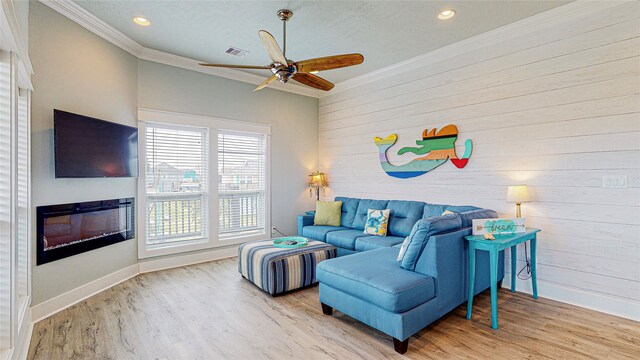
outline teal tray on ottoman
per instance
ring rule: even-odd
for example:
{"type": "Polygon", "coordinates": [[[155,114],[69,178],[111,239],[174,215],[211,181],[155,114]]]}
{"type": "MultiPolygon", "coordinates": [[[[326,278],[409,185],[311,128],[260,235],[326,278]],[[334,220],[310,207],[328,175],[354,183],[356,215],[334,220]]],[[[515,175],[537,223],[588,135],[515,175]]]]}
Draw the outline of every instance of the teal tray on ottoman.
{"type": "Polygon", "coordinates": [[[295,248],[282,248],[274,246],[273,239],[245,243],[238,248],[238,270],[242,276],[272,295],[276,295],[311,285],[316,283],[316,265],[322,261],[337,257],[337,247],[318,241],[308,240],[307,245],[295,248]]]}

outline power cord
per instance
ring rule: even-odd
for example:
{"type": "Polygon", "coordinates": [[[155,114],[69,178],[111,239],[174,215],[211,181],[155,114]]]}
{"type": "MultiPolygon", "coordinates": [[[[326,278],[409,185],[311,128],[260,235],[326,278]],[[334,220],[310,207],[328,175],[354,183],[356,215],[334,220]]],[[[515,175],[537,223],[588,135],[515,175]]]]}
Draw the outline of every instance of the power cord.
{"type": "Polygon", "coordinates": [[[531,264],[528,252],[527,242],[524,243],[525,251],[525,262],[526,262],[523,268],[518,272],[517,277],[522,280],[527,280],[531,278],[531,264]],[[520,275],[525,271],[526,269],[526,273],[524,275],[520,275]]]}
{"type": "Polygon", "coordinates": [[[285,235],[281,232],[274,226],[272,228],[273,232],[274,231],[283,237],[287,236],[285,235]]]}

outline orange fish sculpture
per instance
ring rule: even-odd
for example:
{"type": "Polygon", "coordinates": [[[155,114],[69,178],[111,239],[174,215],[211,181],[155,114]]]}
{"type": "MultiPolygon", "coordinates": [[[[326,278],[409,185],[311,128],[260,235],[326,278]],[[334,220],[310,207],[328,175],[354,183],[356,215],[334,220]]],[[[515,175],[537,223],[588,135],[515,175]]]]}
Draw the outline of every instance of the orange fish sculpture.
{"type": "Polygon", "coordinates": [[[437,132],[435,128],[430,131],[426,128],[422,134],[422,139],[416,141],[417,147],[403,147],[398,152],[398,156],[407,153],[412,153],[419,156],[407,164],[401,165],[393,165],[388,161],[387,154],[388,149],[394,145],[397,141],[397,135],[393,134],[383,139],[378,137],[374,137],[374,141],[379,150],[380,161],[383,169],[388,175],[399,178],[410,178],[422,175],[432,170],[450,160],[458,168],[464,168],[467,164],[472,152],[473,147],[470,139],[465,140],[465,151],[462,157],[458,157],[455,150],[455,144],[458,135],[458,131],[456,125],[447,125],[437,132]]]}

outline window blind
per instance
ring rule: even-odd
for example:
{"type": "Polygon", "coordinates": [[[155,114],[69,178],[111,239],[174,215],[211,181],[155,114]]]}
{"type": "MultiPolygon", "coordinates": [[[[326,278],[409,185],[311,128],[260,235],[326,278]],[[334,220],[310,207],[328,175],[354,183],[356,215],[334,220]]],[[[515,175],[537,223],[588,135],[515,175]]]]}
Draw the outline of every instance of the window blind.
{"type": "Polygon", "coordinates": [[[266,136],[262,134],[220,130],[218,134],[218,169],[219,225],[219,238],[225,238],[253,234],[265,233],[266,213],[265,209],[266,165],[266,136]]]}
{"type": "Polygon", "coordinates": [[[13,189],[13,161],[14,153],[12,144],[14,123],[12,117],[13,108],[12,101],[12,82],[11,65],[8,53],[0,50],[0,351],[11,347],[14,320],[13,315],[14,306],[13,302],[15,298],[13,280],[13,261],[14,243],[13,238],[14,212],[12,208],[14,204],[13,189]]]}
{"type": "Polygon", "coordinates": [[[208,179],[208,129],[196,127],[148,123],[146,134],[146,162],[145,166],[146,210],[146,241],[148,245],[158,245],[170,243],[181,243],[206,238],[208,231],[207,217],[208,179]]]}
{"type": "Polygon", "coordinates": [[[29,214],[30,208],[29,185],[29,134],[30,130],[29,123],[29,99],[26,91],[20,91],[17,104],[16,144],[16,241],[17,256],[16,257],[16,290],[20,300],[28,295],[28,287],[29,267],[28,260],[30,255],[29,251],[30,233],[30,218],[29,214]]]}

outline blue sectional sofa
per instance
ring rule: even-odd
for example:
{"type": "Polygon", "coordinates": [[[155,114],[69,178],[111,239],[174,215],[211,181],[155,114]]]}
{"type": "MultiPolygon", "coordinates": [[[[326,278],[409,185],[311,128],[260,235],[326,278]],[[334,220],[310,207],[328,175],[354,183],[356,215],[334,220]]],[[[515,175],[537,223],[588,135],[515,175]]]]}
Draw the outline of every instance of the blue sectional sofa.
{"type": "MultiPolygon", "coordinates": [[[[471,233],[471,221],[475,218],[493,218],[498,216],[494,211],[470,206],[439,205],[413,201],[383,200],[374,200],[337,197],[343,202],[340,226],[313,226],[313,216],[298,216],[298,232],[300,236],[327,242],[338,248],[338,258],[324,261],[317,266],[316,273],[319,284],[319,296],[324,314],[330,315],[334,308],[393,337],[394,347],[398,353],[407,352],[409,337],[466,301],[468,285],[468,245],[463,237],[471,233]],[[387,237],[365,235],[363,231],[368,209],[391,209],[387,237]],[[407,236],[411,238],[413,257],[411,261],[397,259],[401,244],[407,236]],[[446,209],[456,214],[441,216],[446,209]]],[[[476,262],[477,268],[475,286],[476,294],[490,287],[489,260],[487,252],[478,252],[476,262]]],[[[498,278],[500,282],[504,275],[504,254],[500,253],[498,278]]]]}

